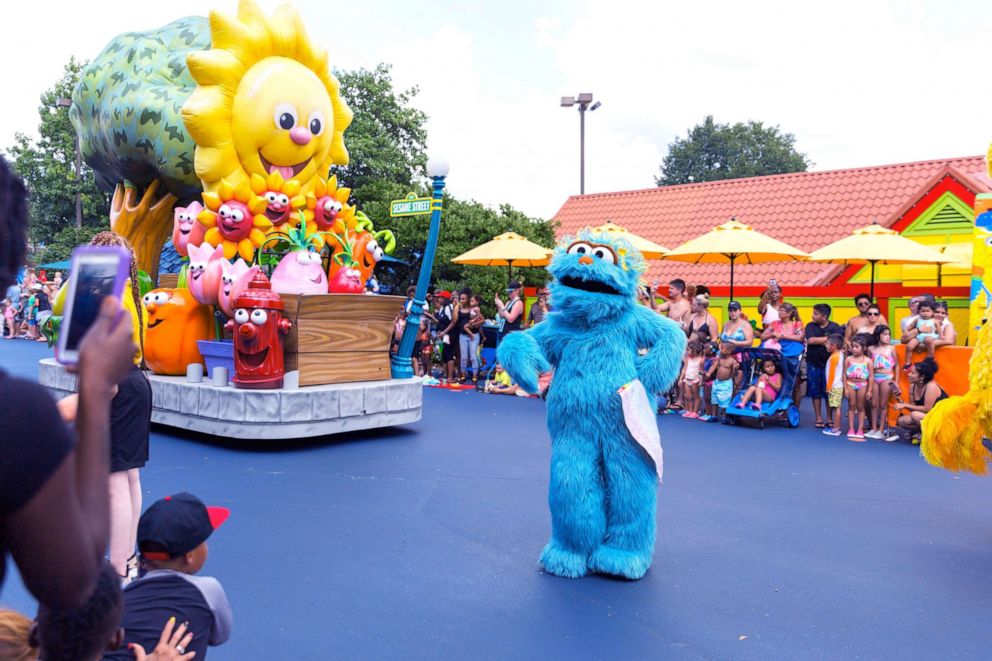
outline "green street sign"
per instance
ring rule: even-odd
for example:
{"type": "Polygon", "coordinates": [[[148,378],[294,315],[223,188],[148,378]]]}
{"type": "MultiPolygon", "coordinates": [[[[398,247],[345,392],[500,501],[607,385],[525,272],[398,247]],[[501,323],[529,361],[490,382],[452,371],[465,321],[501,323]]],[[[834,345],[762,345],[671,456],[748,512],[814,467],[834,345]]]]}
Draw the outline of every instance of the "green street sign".
{"type": "Polygon", "coordinates": [[[430,214],[431,198],[419,198],[413,193],[409,193],[405,199],[391,201],[390,210],[390,217],[396,217],[430,214]]]}

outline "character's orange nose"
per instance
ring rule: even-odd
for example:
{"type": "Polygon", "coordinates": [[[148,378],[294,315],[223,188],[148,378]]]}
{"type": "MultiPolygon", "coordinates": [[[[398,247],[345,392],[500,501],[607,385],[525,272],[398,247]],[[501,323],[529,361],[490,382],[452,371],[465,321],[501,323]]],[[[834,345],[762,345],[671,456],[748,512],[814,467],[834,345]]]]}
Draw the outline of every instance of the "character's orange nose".
{"type": "Polygon", "coordinates": [[[156,311],[157,307],[155,303],[149,303],[145,305],[146,310],[149,315],[153,315],[156,311]]]}
{"type": "Polygon", "coordinates": [[[578,259],[579,263],[585,265],[589,265],[593,263],[593,259],[587,255],[584,255],[578,259]]]}

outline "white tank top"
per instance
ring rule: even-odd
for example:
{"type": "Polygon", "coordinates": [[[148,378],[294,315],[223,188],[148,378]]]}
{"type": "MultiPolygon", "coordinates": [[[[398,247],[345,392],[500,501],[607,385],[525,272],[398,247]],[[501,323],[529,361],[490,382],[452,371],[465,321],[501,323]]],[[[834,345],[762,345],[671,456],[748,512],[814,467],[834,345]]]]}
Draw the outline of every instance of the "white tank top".
{"type": "Polygon", "coordinates": [[[776,321],[780,321],[780,316],[778,311],[778,307],[774,307],[770,304],[766,305],[766,310],[762,318],[764,326],[767,326],[776,321]]]}

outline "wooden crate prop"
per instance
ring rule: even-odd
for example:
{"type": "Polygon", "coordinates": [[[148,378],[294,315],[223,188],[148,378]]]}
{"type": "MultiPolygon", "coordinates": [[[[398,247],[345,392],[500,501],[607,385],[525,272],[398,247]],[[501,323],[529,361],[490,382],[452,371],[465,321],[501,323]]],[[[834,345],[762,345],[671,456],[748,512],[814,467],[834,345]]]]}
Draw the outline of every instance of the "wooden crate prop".
{"type": "Polygon", "coordinates": [[[300,370],[300,386],[324,385],[338,383],[385,380],[390,378],[390,363],[389,352],[394,320],[404,304],[404,298],[392,296],[371,296],[352,294],[320,294],[316,295],[281,295],[286,307],[286,316],[294,323],[285,343],[285,370],[300,370]]]}
{"type": "Polygon", "coordinates": [[[158,288],[178,288],[178,282],[179,274],[159,274],[158,288]]]}

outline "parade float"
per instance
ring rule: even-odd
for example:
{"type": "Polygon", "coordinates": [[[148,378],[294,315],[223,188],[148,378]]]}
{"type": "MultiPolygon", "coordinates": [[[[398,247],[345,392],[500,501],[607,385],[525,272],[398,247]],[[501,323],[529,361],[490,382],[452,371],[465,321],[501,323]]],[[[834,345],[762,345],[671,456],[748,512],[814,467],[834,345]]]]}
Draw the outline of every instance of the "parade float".
{"type": "MultiPolygon", "coordinates": [[[[252,0],[241,0],[236,16],[213,10],[209,18],[187,17],[155,30],[118,35],[83,72],[72,97],[70,115],[83,156],[102,187],[113,192],[110,226],[133,245],[138,267],[160,286],[143,295],[147,323],[143,353],[153,387],[153,422],[234,438],[295,438],[414,422],[421,417],[421,383],[404,369],[390,369],[389,350],[393,321],[403,302],[399,297],[363,295],[365,282],[396,241],[389,230],[376,231],[373,221],[350,202],[350,193],[328,170],[349,163],[344,134],[353,118],[324,52],[310,41],[299,13],[286,4],[267,17],[252,0]],[[157,281],[162,247],[169,238],[185,264],[175,281],[157,281]]],[[[59,394],[74,391],[75,379],[51,359],[41,363],[41,382],[59,394]]]]}

